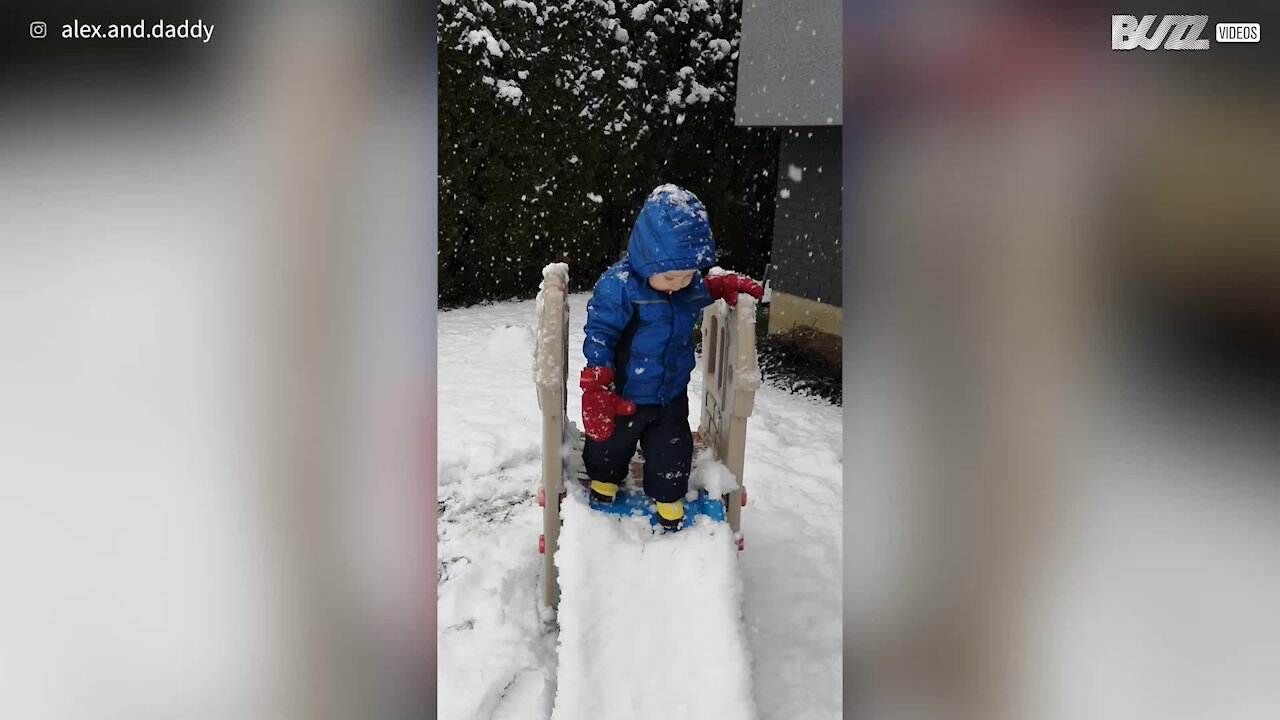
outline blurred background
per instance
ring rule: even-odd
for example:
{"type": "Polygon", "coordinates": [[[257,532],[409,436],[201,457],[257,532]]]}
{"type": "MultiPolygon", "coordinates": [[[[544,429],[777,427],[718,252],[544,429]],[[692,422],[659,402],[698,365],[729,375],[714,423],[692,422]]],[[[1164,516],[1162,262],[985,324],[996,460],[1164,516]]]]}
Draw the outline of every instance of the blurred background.
{"type": "Polygon", "coordinates": [[[330,718],[430,716],[433,672],[431,498],[433,239],[432,12],[417,3],[56,2],[0,7],[0,560],[0,716],[10,718],[330,718]],[[63,24],[136,22],[213,25],[210,39],[63,39],[63,24]],[[33,21],[47,21],[48,37],[30,37],[33,21]]]}
{"type": "MultiPolygon", "coordinates": [[[[0,712],[18,718],[346,718],[432,715],[434,502],[435,114],[433,4],[122,2],[109,8],[58,2],[5,4],[0,17],[0,712]],[[62,40],[63,23],[163,20],[214,23],[211,42],[62,40]],[[49,22],[49,38],[30,38],[33,20],[49,22]]],[[[1115,7],[1099,3],[845,3],[843,254],[847,475],[845,598],[846,715],[879,718],[1274,718],[1279,707],[1280,633],[1274,620],[1280,601],[1280,370],[1280,211],[1272,7],[1243,1],[1177,9],[1144,1],[1115,7]],[[1109,50],[1110,14],[1209,12],[1211,22],[1260,22],[1263,42],[1182,53],[1109,50]]]]}
{"type": "Polygon", "coordinates": [[[881,718],[1267,718],[1280,711],[1280,641],[1274,614],[1280,600],[1280,228],[1275,43],[1212,46],[1207,52],[1111,51],[1110,14],[1209,13],[1208,38],[1216,22],[1275,22],[1262,3],[1230,2],[1193,7],[1151,3],[907,3],[861,5],[845,14],[846,148],[846,396],[849,401],[845,592],[846,715],[881,718]]]}

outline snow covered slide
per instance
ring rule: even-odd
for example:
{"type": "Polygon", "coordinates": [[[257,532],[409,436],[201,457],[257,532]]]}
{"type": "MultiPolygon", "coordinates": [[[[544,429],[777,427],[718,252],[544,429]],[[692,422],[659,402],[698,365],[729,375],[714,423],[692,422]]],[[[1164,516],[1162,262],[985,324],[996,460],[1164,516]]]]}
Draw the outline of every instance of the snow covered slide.
{"type": "MultiPolygon", "coordinates": [[[[543,507],[544,603],[559,608],[559,680],[554,703],[554,719],[755,717],[748,647],[742,621],[742,581],[737,556],[742,547],[740,508],[745,497],[741,482],[747,420],[760,382],[754,342],[755,304],[745,296],[733,310],[721,301],[703,311],[703,389],[697,445],[708,445],[696,458],[691,482],[690,509],[710,503],[713,513],[691,513],[693,524],[674,534],[655,533],[649,518],[639,511],[635,517],[592,510],[580,481],[581,434],[566,416],[568,308],[567,301],[568,267],[560,263],[547,266],[538,297],[534,373],[543,422],[543,480],[538,503],[543,507]]],[[[638,456],[631,473],[638,476],[641,460],[638,456]]]]}
{"type": "Polygon", "coordinates": [[[754,718],[749,655],[741,618],[742,586],[733,534],[728,524],[699,516],[694,525],[674,534],[654,534],[647,518],[621,518],[589,509],[584,492],[574,487],[561,505],[563,520],[556,557],[561,589],[558,685],[553,720],[681,718],[754,718]]]}

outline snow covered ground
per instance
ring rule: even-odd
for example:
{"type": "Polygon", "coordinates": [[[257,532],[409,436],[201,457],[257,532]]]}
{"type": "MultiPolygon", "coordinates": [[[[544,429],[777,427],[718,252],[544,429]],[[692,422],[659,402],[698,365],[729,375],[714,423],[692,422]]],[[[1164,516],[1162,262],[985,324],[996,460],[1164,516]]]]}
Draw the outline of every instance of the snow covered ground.
{"type": "MultiPolygon", "coordinates": [[[[540,478],[540,416],[530,370],[535,312],[532,290],[529,301],[493,304],[443,312],[438,317],[439,504],[438,509],[438,710],[444,720],[501,717],[548,717],[556,686],[558,626],[553,615],[540,609],[540,560],[536,544],[542,517],[535,498],[540,478]]],[[[836,718],[841,714],[842,410],[820,400],[798,397],[767,386],[760,389],[749,425],[744,475],[750,500],[742,518],[746,549],[740,556],[745,632],[757,710],[761,718],[836,718]]],[[[570,378],[577,376],[585,362],[580,353],[587,295],[571,295],[570,378]]],[[[571,419],[580,411],[580,391],[571,381],[568,401],[571,419]]],[[[695,370],[690,387],[691,399],[701,397],[701,374],[695,370]]],[[[691,425],[698,424],[699,403],[691,402],[691,425]]]]}

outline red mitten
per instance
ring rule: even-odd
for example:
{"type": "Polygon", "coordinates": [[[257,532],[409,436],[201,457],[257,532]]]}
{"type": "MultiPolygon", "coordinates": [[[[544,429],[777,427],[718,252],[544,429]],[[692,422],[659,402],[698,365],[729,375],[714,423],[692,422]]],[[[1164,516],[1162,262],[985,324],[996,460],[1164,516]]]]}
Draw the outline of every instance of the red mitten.
{"type": "Polygon", "coordinates": [[[739,292],[745,292],[758,300],[763,298],[763,289],[761,285],[749,277],[732,273],[724,273],[715,275],[709,275],[704,281],[713,300],[723,299],[731,306],[735,306],[739,292]]]}
{"type": "Polygon", "coordinates": [[[613,379],[613,369],[606,367],[586,367],[581,374],[580,386],[583,390],[582,405],[582,414],[584,429],[589,438],[598,442],[606,440],[614,432],[614,417],[618,415],[625,416],[633,415],[636,411],[636,406],[633,402],[623,399],[616,394],[612,385],[613,379]]]}

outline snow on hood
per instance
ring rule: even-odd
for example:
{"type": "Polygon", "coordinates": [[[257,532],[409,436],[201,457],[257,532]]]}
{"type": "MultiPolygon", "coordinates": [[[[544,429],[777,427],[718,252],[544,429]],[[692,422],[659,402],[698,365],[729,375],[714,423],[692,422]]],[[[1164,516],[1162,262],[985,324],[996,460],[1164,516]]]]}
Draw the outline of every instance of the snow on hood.
{"type": "Polygon", "coordinates": [[[714,242],[705,207],[692,192],[672,184],[664,184],[654,189],[647,198],[632,230],[628,246],[629,265],[642,279],[665,271],[702,269],[714,265],[716,261],[714,242]]]}

